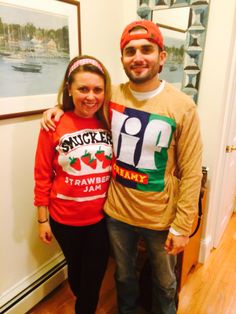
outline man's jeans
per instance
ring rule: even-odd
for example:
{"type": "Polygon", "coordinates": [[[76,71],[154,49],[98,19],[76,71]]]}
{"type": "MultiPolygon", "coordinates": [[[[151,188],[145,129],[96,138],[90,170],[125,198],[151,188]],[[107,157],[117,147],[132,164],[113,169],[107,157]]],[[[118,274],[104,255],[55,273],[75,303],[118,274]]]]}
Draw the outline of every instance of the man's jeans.
{"type": "Polygon", "coordinates": [[[157,231],[139,227],[136,227],[116,220],[108,216],[107,219],[108,228],[111,244],[116,263],[116,269],[115,276],[117,291],[117,299],[120,314],[137,314],[138,312],[139,284],[136,271],[136,260],[138,252],[137,246],[140,236],[144,239],[146,246],[152,269],[152,281],[153,285],[152,306],[152,312],[156,314],[175,314],[176,312],[175,299],[177,286],[175,273],[176,257],[174,256],[168,255],[164,249],[164,245],[167,238],[168,231],[157,231]]]}

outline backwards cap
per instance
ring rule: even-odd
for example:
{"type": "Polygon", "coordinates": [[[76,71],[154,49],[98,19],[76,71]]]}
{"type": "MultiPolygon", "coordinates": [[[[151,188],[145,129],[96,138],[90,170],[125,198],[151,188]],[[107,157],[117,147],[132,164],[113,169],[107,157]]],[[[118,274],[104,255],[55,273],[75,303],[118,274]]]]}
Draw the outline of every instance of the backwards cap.
{"type": "Polygon", "coordinates": [[[123,51],[124,47],[132,40],[141,39],[146,39],[155,43],[163,50],[164,48],[163,37],[158,26],[156,24],[149,20],[138,20],[140,21],[135,21],[129,24],[124,30],[121,37],[120,44],[121,51],[123,51]],[[146,29],[147,32],[143,33],[136,33],[130,34],[130,33],[135,27],[140,27],[146,29]]]}

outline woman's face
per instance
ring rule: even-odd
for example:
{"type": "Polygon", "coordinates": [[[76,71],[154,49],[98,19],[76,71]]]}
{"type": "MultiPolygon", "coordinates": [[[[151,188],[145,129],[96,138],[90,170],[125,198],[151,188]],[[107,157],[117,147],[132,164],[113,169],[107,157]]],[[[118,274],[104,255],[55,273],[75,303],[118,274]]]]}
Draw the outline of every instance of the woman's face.
{"type": "Polygon", "coordinates": [[[96,112],[100,109],[103,104],[105,95],[105,83],[103,78],[99,75],[95,73],[87,72],[79,72],[74,75],[72,84],[69,88],[69,93],[72,97],[74,105],[74,110],[75,114],[81,117],[86,118],[90,118],[94,116],[96,112]]]}

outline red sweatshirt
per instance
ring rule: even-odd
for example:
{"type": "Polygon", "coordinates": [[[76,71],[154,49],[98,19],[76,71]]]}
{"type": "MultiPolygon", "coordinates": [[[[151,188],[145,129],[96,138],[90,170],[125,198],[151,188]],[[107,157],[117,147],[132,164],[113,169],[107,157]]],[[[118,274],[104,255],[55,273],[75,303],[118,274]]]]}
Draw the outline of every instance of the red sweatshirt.
{"type": "Polygon", "coordinates": [[[50,214],[57,222],[69,225],[87,225],[95,223],[99,221],[103,218],[103,206],[105,201],[110,178],[112,146],[111,135],[102,125],[100,121],[96,118],[82,118],[75,115],[74,112],[66,112],[61,119],[57,127],[55,132],[41,130],[39,136],[35,160],[35,206],[47,206],[50,214]]]}

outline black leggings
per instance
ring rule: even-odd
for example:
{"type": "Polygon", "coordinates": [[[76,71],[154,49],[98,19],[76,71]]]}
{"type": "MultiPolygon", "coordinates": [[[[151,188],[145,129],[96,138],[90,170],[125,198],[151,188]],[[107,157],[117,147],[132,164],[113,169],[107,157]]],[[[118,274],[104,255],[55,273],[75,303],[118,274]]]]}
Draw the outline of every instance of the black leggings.
{"type": "Polygon", "coordinates": [[[95,314],[96,309],[99,298],[99,292],[106,269],[109,253],[109,247],[108,236],[105,219],[95,224],[87,226],[69,226],[58,223],[50,217],[50,223],[52,231],[62,250],[66,259],[68,266],[68,279],[70,287],[76,297],[75,310],[75,314],[95,314]]]}

